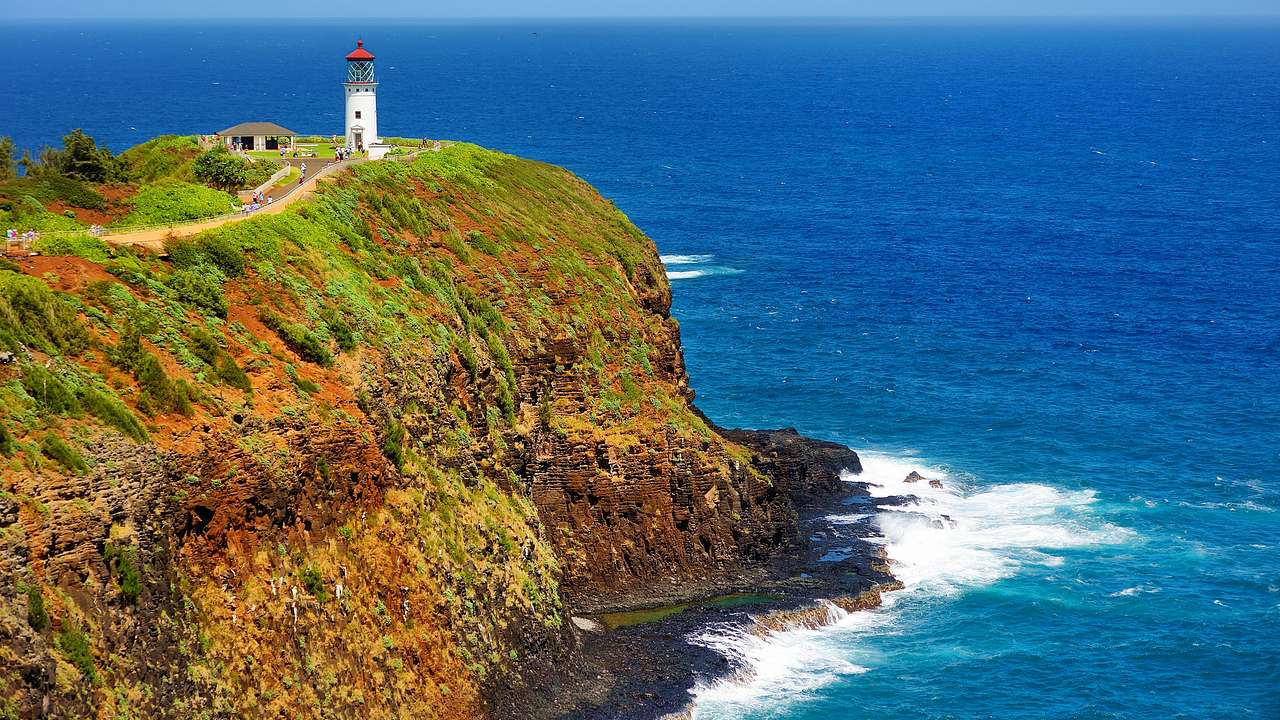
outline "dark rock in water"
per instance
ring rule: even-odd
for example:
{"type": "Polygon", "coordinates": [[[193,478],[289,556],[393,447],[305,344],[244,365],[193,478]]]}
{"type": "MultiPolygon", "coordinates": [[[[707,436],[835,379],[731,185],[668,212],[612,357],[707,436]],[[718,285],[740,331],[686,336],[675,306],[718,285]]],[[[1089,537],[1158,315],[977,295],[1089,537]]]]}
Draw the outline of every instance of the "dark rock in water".
{"type": "Polygon", "coordinates": [[[841,479],[842,472],[861,473],[862,465],[856,452],[842,444],[803,437],[793,428],[777,430],[729,430],[716,428],[722,435],[751,449],[754,453],[757,466],[773,478],[780,488],[800,506],[814,502],[827,502],[832,496],[843,495],[855,489],[841,479]]]}
{"type": "Polygon", "coordinates": [[[926,480],[916,471],[912,471],[904,480],[905,483],[913,483],[926,480]]]}
{"type": "Polygon", "coordinates": [[[942,489],[943,485],[941,481],[936,479],[929,479],[929,487],[937,489],[942,489]]]}

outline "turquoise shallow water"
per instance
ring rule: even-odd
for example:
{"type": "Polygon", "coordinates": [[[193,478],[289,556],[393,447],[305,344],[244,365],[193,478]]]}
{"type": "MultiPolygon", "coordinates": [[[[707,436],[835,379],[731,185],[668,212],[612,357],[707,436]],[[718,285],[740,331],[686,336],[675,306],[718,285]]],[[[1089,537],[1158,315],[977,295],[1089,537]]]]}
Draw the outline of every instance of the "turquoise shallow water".
{"type": "Polygon", "coordinates": [[[742,660],[751,672],[731,683],[706,683],[697,692],[699,718],[1276,718],[1280,716],[1280,197],[1280,26],[1273,21],[1181,22],[604,24],[298,25],[282,43],[277,30],[240,25],[13,25],[0,27],[0,40],[23,61],[0,76],[0,106],[43,110],[7,113],[4,132],[35,146],[78,124],[118,148],[161,132],[209,131],[246,119],[272,119],[302,131],[330,132],[340,118],[341,57],[359,31],[379,57],[381,129],[398,134],[462,138],[567,165],[601,188],[654,237],[667,259],[698,403],[722,425],[791,426],[862,450],[870,478],[890,492],[910,468],[945,479],[943,492],[926,491],[919,511],[955,520],[946,530],[903,515],[877,518],[906,589],[883,610],[849,617],[828,630],[755,641],[712,629],[698,639],[742,660]]]}

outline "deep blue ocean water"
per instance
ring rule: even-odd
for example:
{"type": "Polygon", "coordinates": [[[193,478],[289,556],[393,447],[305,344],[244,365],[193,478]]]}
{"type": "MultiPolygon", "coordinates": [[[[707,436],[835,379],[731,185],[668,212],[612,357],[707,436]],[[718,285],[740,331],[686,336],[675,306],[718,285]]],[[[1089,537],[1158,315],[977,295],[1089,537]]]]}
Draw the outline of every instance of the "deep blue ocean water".
{"type": "Polygon", "coordinates": [[[269,119],[309,134],[340,131],[342,58],[359,34],[378,56],[380,127],[385,134],[463,139],[568,166],[608,194],[654,238],[668,262],[691,375],[702,408],[723,425],[786,426],[848,443],[865,454],[866,475],[892,491],[910,468],[945,479],[944,491],[925,491],[920,511],[956,520],[945,531],[907,515],[877,517],[906,588],[879,611],[842,618],[834,627],[761,640],[711,632],[699,639],[747,662],[748,676],[698,687],[698,718],[1280,718],[1280,113],[1280,21],[1030,22],[1009,21],[449,24],[0,24],[0,42],[10,59],[0,77],[0,133],[36,147],[79,125],[117,150],[162,132],[210,132],[243,120],[269,119]]]}

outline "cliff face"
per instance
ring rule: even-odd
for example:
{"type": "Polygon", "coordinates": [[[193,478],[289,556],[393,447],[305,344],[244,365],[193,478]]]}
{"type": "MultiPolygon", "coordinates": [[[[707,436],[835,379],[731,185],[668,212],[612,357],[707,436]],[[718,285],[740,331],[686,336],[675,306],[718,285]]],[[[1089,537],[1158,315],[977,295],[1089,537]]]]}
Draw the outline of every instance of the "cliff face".
{"type": "Polygon", "coordinates": [[[74,256],[25,259],[0,270],[0,349],[14,355],[0,370],[0,715],[224,717],[243,716],[472,718],[485,713],[494,687],[512,688],[573,656],[575,643],[566,607],[592,606],[662,578],[702,577],[760,559],[795,539],[794,495],[830,490],[830,474],[816,476],[772,449],[757,456],[712,427],[692,408],[667,283],[653,244],[607,201],[565,170],[459,144],[408,162],[358,165],[297,210],[230,225],[171,245],[165,259],[81,240],[74,256]]]}

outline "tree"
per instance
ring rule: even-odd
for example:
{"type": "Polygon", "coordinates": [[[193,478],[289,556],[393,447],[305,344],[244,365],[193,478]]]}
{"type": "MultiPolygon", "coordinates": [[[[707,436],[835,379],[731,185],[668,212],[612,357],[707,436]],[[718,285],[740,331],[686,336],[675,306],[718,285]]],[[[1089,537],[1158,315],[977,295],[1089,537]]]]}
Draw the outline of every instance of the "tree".
{"type": "Polygon", "coordinates": [[[57,150],[52,147],[46,147],[40,153],[40,172],[56,173],[62,176],[89,182],[109,182],[119,177],[119,163],[106,147],[99,147],[94,139],[78,128],[63,137],[63,149],[57,150]]]}
{"type": "Polygon", "coordinates": [[[0,180],[5,180],[10,179],[16,176],[16,165],[14,157],[14,144],[11,138],[7,137],[0,137],[0,180]]]}
{"type": "Polygon", "coordinates": [[[241,187],[248,181],[248,166],[244,160],[234,155],[223,145],[219,145],[198,156],[193,164],[192,170],[195,177],[202,182],[217,189],[229,190],[241,187]]]}
{"type": "Polygon", "coordinates": [[[103,183],[116,179],[119,174],[118,162],[107,148],[98,148],[95,140],[81,129],[76,129],[63,138],[64,150],[49,153],[45,164],[55,167],[60,174],[68,177],[85,181],[103,183]]]}

